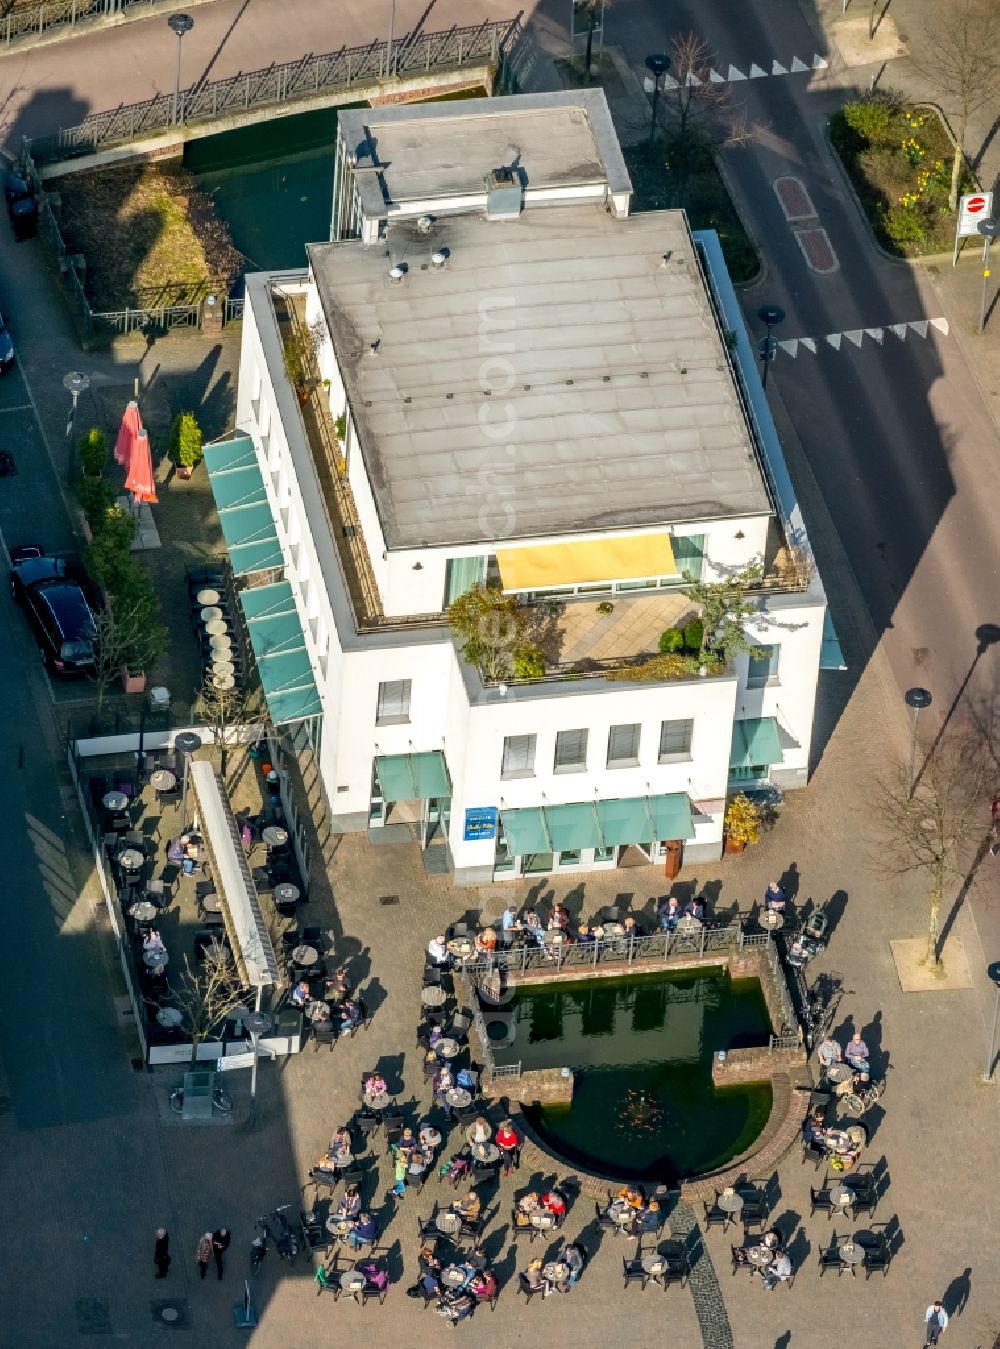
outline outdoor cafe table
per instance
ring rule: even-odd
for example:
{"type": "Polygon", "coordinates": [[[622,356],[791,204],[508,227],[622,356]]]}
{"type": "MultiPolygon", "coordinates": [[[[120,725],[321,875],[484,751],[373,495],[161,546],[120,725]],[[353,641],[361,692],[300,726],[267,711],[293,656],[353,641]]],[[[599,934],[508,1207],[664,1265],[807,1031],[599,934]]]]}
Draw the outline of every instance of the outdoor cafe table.
{"type": "Polygon", "coordinates": [[[623,935],[625,930],[623,924],[616,922],[612,922],[603,924],[603,929],[605,936],[617,937],[623,935]]]}
{"type": "Polygon", "coordinates": [[[201,897],[200,906],[204,913],[209,914],[222,914],[222,900],[218,893],[213,891],[201,897]]]}
{"type": "Polygon", "coordinates": [[[667,1261],[665,1257],[656,1251],[645,1254],[642,1258],[640,1262],[645,1273],[651,1276],[656,1276],[661,1275],[667,1270],[667,1261]]]}
{"type": "Polygon", "coordinates": [[[155,946],[143,951],[143,960],[145,964],[151,968],[164,967],[169,961],[169,955],[165,948],[160,946],[155,946]]]}
{"type": "Polygon", "coordinates": [[[492,1142],[476,1142],[471,1145],[471,1153],[476,1160],[487,1165],[497,1160],[500,1155],[500,1151],[497,1145],[492,1142]]]}
{"type": "Polygon", "coordinates": [[[864,1259],[864,1249],[860,1244],[850,1241],[838,1247],[838,1252],[843,1263],[849,1266],[862,1263],[864,1259]]]}
{"type": "Polygon", "coordinates": [[[102,798],[102,804],[107,811],[112,814],[117,814],[125,810],[128,804],[128,796],[123,792],[115,790],[110,790],[102,798]]]}
{"type": "Polygon", "coordinates": [[[166,1028],[176,1028],[183,1022],[183,1014],[177,1007],[161,1007],[155,1016],[160,1025],[166,1028]]]}
{"type": "Polygon", "coordinates": [[[771,931],[775,931],[783,926],[784,920],[783,915],[779,912],[775,910],[768,910],[759,915],[759,922],[761,927],[771,931]]]}
{"type": "Polygon", "coordinates": [[[419,1129],[418,1137],[421,1144],[427,1147],[434,1149],[441,1145],[442,1137],[440,1131],[431,1126],[426,1125],[419,1129]]]}
{"type": "Polygon", "coordinates": [[[541,1230],[546,1230],[555,1226],[555,1215],[548,1212],[534,1212],[529,1215],[529,1221],[532,1227],[541,1230]]]}
{"type": "Polygon", "coordinates": [[[274,887],[274,899],[276,904],[283,905],[289,905],[297,902],[299,895],[299,889],[293,884],[289,882],[282,882],[274,887]]]}
{"type": "Polygon", "coordinates": [[[391,1098],[388,1092],[380,1092],[376,1094],[363,1093],[362,1099],[364,1104],[374,1111],[381,1111],[386,1109],[391,1103],[391,1098]]]}
{"type": "Polygon", "coordinates": [[[451,1087],[446,1093],[446,1100],[448,1105],[456,1109],[463,1109],[471,1105],[472,1097],[470,1092],[464,1088],[456,1087],[451,1087]]]}
{"type": "Polygon", "coordinates": [[[692,933],[700,930],[703,926],[703,921],[691,915],[684,915],[678,922],[676,930],[681,933],[692,933]]]}
{"type": "Polygon", "coordinates": [[[562,1262],[556,1261],[548,1263],[544,1266],[542,1272],[547,1281],[554,1284],[560,1283],[566,1279],[570,1272],[568,1265],[562,1262]]]}
{"type": "Polygon", "coordinates": [[[345,1238],[352,1225],[351,1220],[331,1215],[327,1220],[325,1224],[327,1230],[331,1235],[341,1238],[345,1238]]]}
{"type": "Polygon", "coordinates": [[[637,1215],[636,1211],[623,1201],[616,1201],[616,1203],[610,1210],[610,1215],[615,1223],[620,1227],[624,1228],[631,1225],[637,1215]]]}
{"type": "Polygon", "coordinates": [[[209,637],[226,635],[228,630],[225,621],[220,617],[207,621],[205,625],[205,630],[209,637]]]}
{"type": "Polygon", "coordinates": [[[831,1082],[838,1084],[848,1081],[853,1075],[853,1070],[849,1064],[841,1062],[832,1064],[827,1071],[827,1076],[831,1082]]]}
{"type": "Polygon", "coordinates": [[[554,947],[559,947],[566,944],[569,940],[568,934],[564,931],[560,929],[554,929],[543,932],[542,939],[543,943],[547,946],[554,947]]]}
{"type": "Polygon", "coordinates": [[[445,991],[441,986],[431,985],[422,989],[421,994],[421,1002],[426,1007],[433,1008],[442,1006],[447,999],[447,995],[445,991]]]}
{"type": "Polygon", "coordinates": [[[435,1225],[442,1234],[446,1236],[451,1236],[458,1232],[461,1226],[461,1219],[459,1215],[449,1210],[445,1210],[437,1214],[435,1218],[435,1225]]]}
{"type": "Polygon", "coordinates": [[[468,1279],[468,1272],[460,1267],[452,1265],[442,1271],[441,1278],[441,1282],[446,1288],[456,1289],[462,1287],[468,1279]]]}
{"type": "Polygon", "coordinates": [[[118,855],[118,859],[119,864],[124,871],[133,872],[141,869],[144,859],[143,853],[134,848],[125,848],[118,855]]]}
{"type": "Polygon", "coordinates": [[[738,1215],[741,1211],[744,1205],[744,1201],[741,1195],[734,1191],[729,1193],[724,1192],[719,1197],[717,1201],[718,1206],[722,1211],[728,1215],[738,1215]]]}
{"type": "Polygon", "coordinates": [[[304,944],[294,947],[291,953],[291,960],[296,965],[305,968],[309,968],[316,964],[318,957],[318,952],[314,947],[304,944]]]}
{"type": "Polygon", "coordinates": [[[309,1002],[305,1005],[304,1012],[305,1016],[309,1021],[314,1023],[330,1019],[330,1007],[325,1001],[319,1000],[314,1000],[309,1002]]]}
{"type": "Polygon", "coordinates": [[[234,674],[224,673],[213,673],[210,677],[210,682],[214,688],[224,690],[229,690],[235,688],[235,678],[234,674]]]}
{"type": "Polygon", "coordinates": [[[450,1038],[444,1037],[438,1041],[435,1047],[435,1051],[438,1056],[445,1059],[450,1059],[455,1057],[459,1053],[460,1047],[457,1041],[450,1038]]]}
{"type": "Polygon", "coordinates": [[[139,922],[150,922],[156,917],[157,909],[155,905],[147,901],[138,901],[131,906],[128,911],[131,916],[139,922]]]}
{"type": "Polygon", "coordinates": [[[288,839],[288,834],[286,830],[278,826],[267,826],[262,831],[261,838],[265,845],[270,848],[279,847],[287,843],[288,839]]]}
{"type": "Polygon", "coordinates": [[[451,954],[462,960],[467,959],[474,954],[475,948],[474,941],[470,938],[457,938],[450,940],[447,944],[447,948],[451,954]]]}
{"type": "Polygon", "coordinates": [[[364,1288],[366,1281],[364,1275],[356,1270],[344,1270],[339,1276],[341,1291],[356,1299],[364,1288]]]}
{"type": "Polygon", "coordinates": [[[226,634],[213,634],[209,636],[209,649],[212,651],[213,655],[225,653],[227,656],[232,650],[232,639],[226,634]]]}
{"type": "Polygon", "coordinates": [[[747,1248],[747,1254],[748,1262],[755,1268],[762,1270],[768,1266],[774,1258],[776,1252],[761,1243],[747,1248]]]}
{"type": "Polygon", "coordinates": [[[224,652],[213,652],[210,670],[213,677],[218,676],[235,675],[235,664],[231,657],[231,649],[224,652]]]}
{"type": "Polygon", "coordinates": [[[160,792],[168,792],[173,790],[176,785],[176,775],[168,769],[161,768],[155,770],[150,776],[150,783],[154,790],[160,792]]]}
{"type": "Polygon", "coordinates": [[[197,592],[196,599],[197,603],[202,606],[210,606],[217,605],[220,599],[220,594],[217,590],[210,588],[206,588],[197,592]]]}
{"type": "Polygon", "coordinates": [[[834,1204],[846,1207],[850,1206],[855,1201],[855,1193],[849,1186],[844,1183],[840,1183],[831,1190],[830,1194],[831,1200],[834,1204]]]}
{"type": "Polygon", "coordinates": [[[201,617],[207,623],[215,620],[219,620],[223,618],[222,609],[214,605],[201,608],[201,617]]]}

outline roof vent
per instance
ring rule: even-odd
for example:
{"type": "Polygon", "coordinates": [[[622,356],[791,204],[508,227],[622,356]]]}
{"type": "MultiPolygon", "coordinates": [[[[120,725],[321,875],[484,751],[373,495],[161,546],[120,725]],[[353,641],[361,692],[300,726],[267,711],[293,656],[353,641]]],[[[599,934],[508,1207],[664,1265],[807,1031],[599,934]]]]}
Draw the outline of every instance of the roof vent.
{"type": "Polygon", "coordinates": [[[502,167],[492,171],[485,180],[486,197],[486,217],[491,220],[517,218],[521,213],[523,202],[523,192],[521,175],[517,169],[502,167]]]}
{"type": "Polygon", "coordinates": [[[432,216],[428,215],[424,215],[418,218],[416,227],[418,232],[422,235],[427,235],[432,231],[434,220],[432,216]]]}
{"type": "Polygon", "coordinates": [[[391,267],[387,275],[387,278],[390,284],[397,285],[401,284],[405,276],[405,268],[397,264],[391,267]]]}
{"type": "Polygon", "coordinates": [[[439,269],[443,268],[447,260],[447,254],[439,250],[432,253],[430,258],[431,264],[434,269],[439,269]]]}

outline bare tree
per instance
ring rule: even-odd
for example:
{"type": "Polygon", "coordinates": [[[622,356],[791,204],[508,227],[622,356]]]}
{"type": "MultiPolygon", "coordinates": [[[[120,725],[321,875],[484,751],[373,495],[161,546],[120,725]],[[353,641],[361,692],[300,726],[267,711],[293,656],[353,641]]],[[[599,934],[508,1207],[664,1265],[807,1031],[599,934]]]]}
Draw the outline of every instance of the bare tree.
{"type": "Polygon", "coordinates": [[[675,36],[670,45],[671,60],[670,79],[665,105],[673,117],[677,134],[682,139],[696,128],[714,145],[725,147],[745,144],[751,138],[744,109],[733,101],[730,82],[712,78],[716,60],[709,46],[696,32],[689,31],[675,36]]]}
{"type": "Polygon", "coordinates": [[[249,690],[235,686],[230,689],[219,687],[208,678],[197,694],[196,710],[213,732],[215,745],[221,750],[221,777],[226,777],[230,749],[244,740],[246,727],[259,723],[264,719],[265,707],[261,690],[257,688],[249,690]]]}
{"type": "Polygon", "coordinates": [[[1000,9],[994,0],[952,0],[947,4],[938,6],[934,18],[924,26],[922,48],[926,54],[913,59],[913,65],[941,96],[947,113],[954,119],[956,136],[949,201],[951,211],[957,210],[962,168],[970,120],[982,107],[995,109],[1000,97],[1000,9]]]}
{"type": "Polygon", "coordinates": [[[176,1007],[182,1016],[181,1027],[192,1041],[191,1062],[196,1062],[199,1044],[211,1034],[220,1029],[228,1016],[239,1008],[246,1008],[246,993],[241,984],[233,959],[226,949],[221,946],[217,949],[209,948],[205,953],[203,964],[200,969],[193,968],[188,957],[184,956],[184,969],[172,987],[169,1005],[176,1007]]]}
{"type": "Polygon", "coordinates": [[[109,686],[119,675],[123,667],[129,666],[135,660],[137,652],[141,654],[145,635],[147,612],[139,605],[119,604],[115,606],[107,605],[93,614],[92,636],[93,666],[89,673],[96,690],[98,712],[100,711],[109,686]]]}
{"type": "Polygon", "coordinates": [[[981,843],[987,830],[984,811],[987,758],[981,740],[964,729],[942,733],[931,748],[911,788],[908,763],[899,759],[876,783],[875,807],[881,828],[876,855],[877,865],[888,874],[898,876],[923,875],[930,887],[930,905],[925,963],[933,969],[939,965],[940,914],[945,889],[949,880],[962,878],[968,868],[968,846],[978,838],[981,843]]]}

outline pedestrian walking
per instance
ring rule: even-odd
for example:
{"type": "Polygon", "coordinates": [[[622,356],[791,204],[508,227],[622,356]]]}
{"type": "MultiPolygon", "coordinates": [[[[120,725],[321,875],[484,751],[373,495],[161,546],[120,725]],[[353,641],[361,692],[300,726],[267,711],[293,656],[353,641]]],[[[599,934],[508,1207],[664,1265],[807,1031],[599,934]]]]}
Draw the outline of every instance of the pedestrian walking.
{"type": "Polygon", "coordinates": [[[940,1300],[935,1300],[927,1309],[925,1315],[926,1330],[925,1335],[925,1349],[929,1346],[937,1345],[940,1336],[947,1327],[949,1322],[948,1314],[944,1309],[940,1300]]]}
{"type": "Polygon", "coordinates": [[[223,1257],[230,1244],[231,1236],[229,1229],[225,1227],[221,1227],[212,1233],[211,1241],[217,1272],[218,1279],[222,1280],[224,1270],[223,1257]]]}
{"type": "Polygon", "coordinates": [[[991,855],[996,856],[1000,849],[1000,792],[992,798],[991,809],[991,838],[992,840],[990,850],[991,855]]]}
{"type": "Polygon", "coordinates": [[[169,1238],[167,1230],[163,1227],[158,1227],[155,1232],[154,1261],[157,1271],[155,1277],[159,1279],[166,1278],[170,1262],[169,1247],[169,1238]]]}
{"type": "Polygon", "coordinates": [[[209,1262],[212,1258],[213,1246],[212,1232],[207,1232],[199,1239],[196,1257],[200,1272],[200,1279],[205,1279],[209,1262]]]}

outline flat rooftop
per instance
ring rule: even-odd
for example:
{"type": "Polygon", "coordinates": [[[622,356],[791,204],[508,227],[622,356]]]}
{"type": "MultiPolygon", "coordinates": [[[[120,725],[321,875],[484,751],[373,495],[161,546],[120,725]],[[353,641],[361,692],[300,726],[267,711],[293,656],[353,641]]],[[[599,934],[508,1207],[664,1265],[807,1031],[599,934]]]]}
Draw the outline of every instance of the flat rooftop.
{"type": "Polygon", "coordinates": [[[348,394],[387,546],[394,548],[482,543],[771,513],[771,506],[683,213],[659,211],[615,219],[601,206],[542,208],[505,221],[470,215],[437,219],[429,236],[420,234],[414,221],[392,224],[387,245],[365,248],[355,240],[309,246],[309,256],[348,394]],[[394,263],[406,269],[401,282],[388,278],[394,263]],[[447,255],[443,267],[430,264],[434,251],[447,255]]]}
{"type": "Polygon", "coordinates": [[[630,192],[631,186],[602,89],[467,100],[451,103],[342,110],[337,124],[346,147],[357,159],[359,188],[366,215],[373,216],[395,204],[482,193],[485,175],[502,166],[518,168],[526,191],[606,182],[615,193],[630,192]]]}

